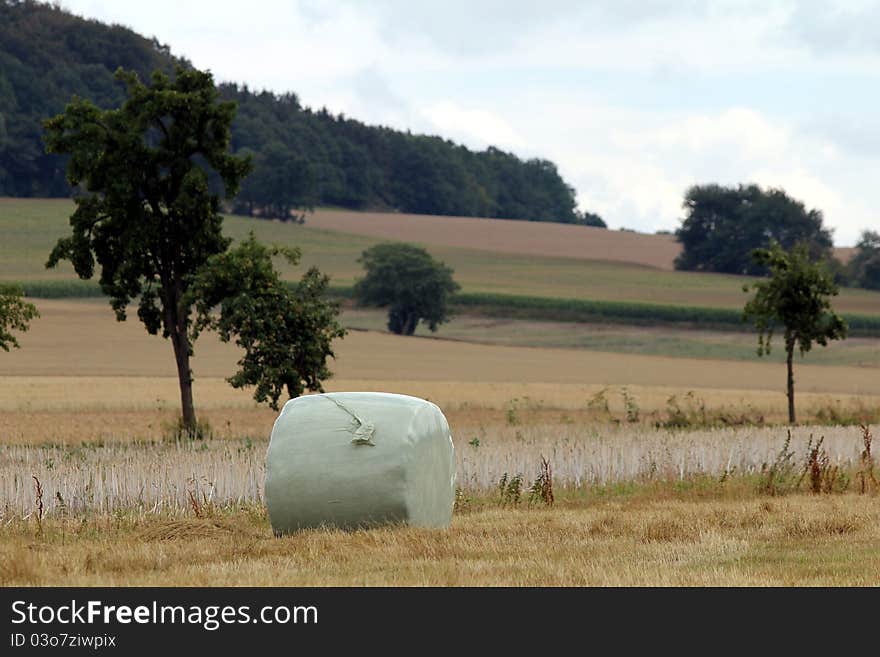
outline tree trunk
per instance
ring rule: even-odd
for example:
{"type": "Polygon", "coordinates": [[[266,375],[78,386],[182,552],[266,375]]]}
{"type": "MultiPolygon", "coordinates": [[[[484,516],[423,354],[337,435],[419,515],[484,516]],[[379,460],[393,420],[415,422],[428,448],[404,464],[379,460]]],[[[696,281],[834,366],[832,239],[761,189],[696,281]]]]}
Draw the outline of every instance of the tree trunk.
{"type": "Polygon", "coordinates": [[[389,311],[387,327],[392,332],[399,335],[403,333],[404,326],[403,325],[404,321],[402,312],[398,309],[392,307],[389,311]]]}
{"type": "Polygon", "coordinates": [[[183,425],[190,435],[194,435],[197,423],[194,408],[192,390],[192,376],[189,362],[190,358],[188,339],[186,335],[176,331],[170,336],[172,342],[178,374],[181,399],[181,406],[183,425]]]}
{"type": "Polygon", "coordinates": [[[407,316],[406,322],[404,330],[405,335],[409,336],[413,335],[415,330],[418,323],[418,317],[416,313],[410,312],[407,316]]]}
{"type": "Polygon", "coordinates": [[[788,407],[789,423],[792,425],[796,424],[794,397],[793,359],[794,344],[786,345],[787,355],[787,387],[788,407]]]}
{"type": "Polygon", "coordinates": [[[163,299],[165,307],[165,327],[171,340],[177,369],[181,400],[181,412],[183,427],[190,437],[195,437],[197,422],[194,407],[192,391],[192,374],[190,366],[190,345],[187,330],[186,312],[181,310],[180,300],[183,295],[181,287],[179,284],[173,286],[173,292],[163,299]]]}

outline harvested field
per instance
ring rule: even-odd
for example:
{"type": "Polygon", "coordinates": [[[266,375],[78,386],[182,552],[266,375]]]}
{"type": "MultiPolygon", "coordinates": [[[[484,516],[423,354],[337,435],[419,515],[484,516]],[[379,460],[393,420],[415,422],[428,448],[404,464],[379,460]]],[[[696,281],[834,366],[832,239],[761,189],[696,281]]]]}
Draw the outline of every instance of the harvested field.
{"type": "MultiPolygon", "coordinates": [[[[608,422],[587,409],[589,401],[604,390],[610,413],[619,420],[625,413],[622,390],[625,385],[648,423],[666,411],[671,395],[683,400],[691,390],[708,411],[773,422],[785,419],[784,367],[771,362],[742,362],[609,353],[580,349],[534,348],[403,337],[376,332],[354,331],[337,345],[338,360],[331,366],[337,375],[326,383],[327,390],[376,390],[418,395],[436,401],[464,431],[504,422],[513,405],[522,422],[608,422]]],[[[0,381],[0,441],[27,443],[109,440],[160,439],[169,432],[179,408],[179,396],[170,343],[145,332],[138,321],[118,323],[101,300],[66,301],[38,301],[43,316],[22,339],[23,349],[3,354],[0,381]]],[[[234,390],[222,379],[233,372],[238,352],[208,333],[196,344],[194,394],[199,415],[209,421],[217,437],[267,436],[276,413],[256,406],[248,391],[234,390]]],[[[880,381],[871,367],[797,364],[798,407],[805,420],[870,416],[880,408],[880,381]]]]}
{"type": "Polygon", "coordinates": [[[263,506],[245,504],[223,510],[202,504],[198,512],[123,512],[64,517],[55,515],[43,519],[38,530],[35,518],[8,517],[0,534],[0,585],[131,586],[508,586],[880,586],[880,507],[875,496],[850,494],[817,496],[803,493],[773,498],[757,495],[754,488],[733,480],[727,484],[681,486],[664,482],[585,494],[559,495],[555,506],[500,506],[496,499],[474,500],[471,508],[456,513],[448,531],[393,526],[366,531],[307,530],[279,539],[273,538],[263,506]]]}
{"type": "Polygon", "coordinates": [[[363,213],[339,210],[318,209],[306,219],[310,227],[377,238],[451,247],[475,249],[492,252],[633,263],[660,269],[673,270],[673,261],[680,251],[680,247],[671,235],[652,235],[554,223],[463,217],[453,217],[371,212],[363,213]]]}
{"type": "MultiPolygon", "coordinates": [[[[0,445],[0,505],[8,514],[25,515],[34,507],[33,476],[41,482],[47,515],[138,509],[150,513],[165,509],[181,512],[190,508],[193,495],[204,503],[224,507],[263,502],[264,456],[269,442],[265,439],[215,441],[130,443],[54,446],[0,445]]],[[[467,441],[468,435],[456,434],[457,486],[469,494],[484,495],[493,492],[504,475],[523,477],[523,492],[533,483],[543,456],[552,464],[554,487],[575,490],[638,481],[687,481],[702,476],[718,478],[726,473],[756,477],[775,461],[785,442],[786,430],[776,427],[677,432],[628,426],[600,428],[560,424],[521,426],[497,425],[467,441]]],[[[808,445],[821,437],[830,462],[847,471],[857,470],[863,445],[858,427],[800,427],[794,431],[790,446],[795,476],[805,466],[808,445]]]]}
{"type": "MultiPolygon", "coordinates": [[[[595,384],[511,383],[333,379],[326,385],[327,390],[387,391],[420,396],[441,405],[455,433],[470,440],[495,427],[580,426],[599,428],[628,421],[624,392],[638,408],[640,425],[650,426],[668,419],[670,400],[673,396],[684,410],[703,407],[710,422],[726,416],[733,423],[783,423],[786,419],[786,401],[783,392],[632,386],[607,386],[595,384]]],[[[0,444],[69,444],[164,440],[173,434],[179,410],[179,394],[176,377],[0,377],[0,444]]],[[[266,438],[278,413],[266,407],[257,407],[247,391],[233,390],[223,379],[198,379],[194,388],[199,419],[208,422],[215,439],[266,438]]],[[[806,393],[798,396],[798,410],[804,421],[836,422],[878,417],[880,397],[806,393]]],[[[694,415],[693,422],[699,426],[700,418],[694,415]]]]}
{"type": "MultiPolygon", "coordinates": [[[[414,337],[404,337],[369,331],[354,331],[337,343],[337,360],[330,366],[338,379],[485,382],[531,382],[585,384],[661,386],[690,389],[706,388],[780,391],[784,384],[784,369],[772,362],[738,362],[599,352],[591,350],[535,348],[479,344],[414,337]]],[[[41,300],[37,304],[43,315],[22,340],[22,349],[3,355],[3,376],[126,376],[167,377],[175,375],[170,343],[156,336],[149,336],[138,321],[116,322],[109,308],[99,300],[67,301],[41,300]]],[[[880,395],[880,378],[871,367],[823,366],[811,365],[806,358],[796,369],[798,392],[880,395]]],[[[206,335],[196,344],[193,368],[196,379],[230,376],[238,356],[234,347],[220,343],[213,335],[206,335]]]]}
{"type": "MultiPolygon", "coordinates": [[[[18,514],[9,507],[0,512],[0,585],[315,586],[684,585],[880,585],[877,551],[880,512],[875,495],[841,494],[817,496],[803,492],[774,497],[759,494],[754,479],[659,479],[578,490],[557,487],[555,506],[500,504],[496,493],[465,497],[448,531],[388,527],[364,531],[309,530],[276,540],[272,535],[264,507],[256,501],[221,505],[216,483],[194,473],[183,481],[184,504],[179,504],[181,489],[166,478],[167,458],[155,466],[154,479],[166,495],[149,506],[86,511],[75,504],[95,503],[131,483],[129,478],[110,475],[119,454],[102,457],[91,486],[80,496],[49,500],[50,478],[79,459],[84,465],[95,457],[73,453],[46,472],[44,487],[48,511],[38,522],[33,510],[33,488],[28,488],[27,514],[18,514]]],[[[216,450],[198,463],[188,455],[181,456],[197,471],[221,463],[216,480],[225,486],[222,450],[216,450]]],[[[235,453],[247,473],[246,459],[261,459],[260,445],[237,444],[235,453]]],[[[238,481],[237,490],[247,484],[259,492],[258,484],[238,481]]]]}

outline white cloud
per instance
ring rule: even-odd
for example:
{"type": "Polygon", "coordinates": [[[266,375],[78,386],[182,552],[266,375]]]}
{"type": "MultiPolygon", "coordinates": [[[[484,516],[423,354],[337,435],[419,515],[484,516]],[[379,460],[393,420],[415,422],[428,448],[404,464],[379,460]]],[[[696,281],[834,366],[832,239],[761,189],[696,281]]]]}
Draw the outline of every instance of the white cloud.
{"type": "Polygon", "coordinates": [[[431,123],[443,135],[456,136],[467,141],[472,145],[478,148],[493,146],[505,149],[519,149],[525,146],[525,141],[504,119],[491,111],[480,108],[465,108],[452,101],[444,101],[424,108],[423,113],[431,123]]]}

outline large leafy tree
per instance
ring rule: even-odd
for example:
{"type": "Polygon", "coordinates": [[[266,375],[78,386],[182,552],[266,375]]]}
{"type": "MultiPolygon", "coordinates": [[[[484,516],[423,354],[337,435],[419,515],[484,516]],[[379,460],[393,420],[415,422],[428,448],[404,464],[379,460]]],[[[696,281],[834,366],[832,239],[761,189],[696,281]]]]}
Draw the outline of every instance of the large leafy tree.
{"type": "MultiPolygon", "coordinates": [[[[769,279],[752,284],[755,294],[745,305],[744,318],[753,322],[759,333],[758,356],[769,354],[775,329],[781,325],[786,354],[788,411],[790,424],[796,423],[793,366],[794,350],[798,349],[802,356],[811,350],[814,342],[825,347],[829,340],[845,339],[848,330],[845,321],[831,308],[830,297],[839,294],[831,274],[822,264],[811,262],[808,246],[801,244],[789,251],[774,243],[769,249],[757,249],[753,256],[758,263],[770,271],[769,279]]],[[[744,286],[744,291],[749,291],[749,286],[744,286]]]]}
{"type": "Polygon", "coordinates": [[[865,231],[856,246],[856,252],[848,264],[848,268],[851,274],[852,284],[868,289],[880,290],[880,232],[872,231],[865,231]]]}
{"type": "MultiPolygon", "coordinates": [[[[231,241],[222,235],[219,186],[231,197],[249,168],[249,160],[229,154],[230,127],[235,111],[234,102],[220,102],[210,73],[179,67],[173,79],[156,71],[148,87],[134,74],[119,70],[116,76],[127,84],[128,98],[119,109],[101,110],[87,100],[74,99],[64,113],[45,122],[48,150],[70,155],[68,177],[71,184],[84,186],[71,219],[72,235],[58,241],[46,266],[53,266],[62,259],[70,260],[80,278],[91,278],[100,265],[100,287],[109,296],[118,321],[125,320],[128,303],[138,299],[138,315],[150,334],[161,333],[171,341],[179,379],[183,424],[191,433],[196,427],[190,362],[194,340],[202,328],[217,327],[224,339],[234,338],[247,350],[243,371],[234,377],[234,383],[257,385],[257,399],[278,399],[266,377],[276,376],[294,393],[303,389],[283,367],[256,376],[251,362],[260,363],[267,348],[278,348],[294,329],[336,335],[333,312],[307,307],[315,298],[299,291],[294,300],[286,296],[279,280],[264,271],[269,258],[250,241],[224,260],[216,258],[227,251],[231,241]],[[240,299],[251,296],[255,312],[268,312],[267,299],[273,297],[278,303],[263,318],[225,312],[216,326],[206,319],[210,307],[224,302],[217,279],[224,281],[224,294],[240,299]],[[237,269],[237,279],[207,273],[213,268],[229,269],[231,261],[237,269]],[[193,305],[199,305],[200,325],[193,331],[193,305]],[[303,321],[289,315],[304,312],[303,321]],[[196,292],[210,294],[206,301],[196,292]]],[[[295,360],[307,387],[314,388],[327,373],[322,357],[330,352],[325,348],[318,356],[310,350],[308,360],[295,360]]],[[[322,292],[324,287],[312,272],[302,286],[322,292]]],[[[297,340],[314,339],[312,333],[297,340]]]]}
{"type": "Polygon", "coordinates": [[[225,251],[230,242],[221,233],[220,196],[209,189],[209,178],[216,173],[222,181],[227,195],[234,195],[249,166],[249,160],[229,155],[230,126],[236,109],[233,102],[219,102],[211,73],[179,67],[173,80],[162,72],[154,72],[151,86],[144,85],[134,73],[119,70],[116,77],[127,84],[128,98],[119,109],[101,110],[88,100],[74,98],[65,112],[45,122],[47,150],[70,155],[67,178],[72,185],[83,185],[86,193],[75,198],[76,209],[70,220],[73,235],[58,241],[46,266],[53,266],[63,259],[70,260],[80,278],[92,278],[96,264],[101,266],[100,283],[120,321],[125,320],[127,304],[139,297],[138,315],[151,335],[160,332],[172,342],[179,382],[184,426],[195,427],[190,360],[193,348],[187,336],[191,312],[184,299],[194,275],[210,256],[225,251]]]}
{"type": "Polygon", "coordinates": [[[830,231],[823,226],[823,216],[820,210],[807,210],[803,203],[792,198],[780,189],[763,189],[756,185],[741,185],[731,188],[711,184],[691,187],[686,193],[683,205],[686,215],[675,235],[684,248],[675,263],[676,269],[708,271],[735,274],[760,275],[767,273],[765,265],[751,256],[754,249],[769,248],[774,241],[789,250],[799,243],[806,243],[812,260],[830,259],[832,243],[830,231]]]}
{"type": "Polygon", "coordinates": [[[0,348],[8,352],[12,348],[19,348],[20,346],[13,331],[26,332],[29,328],[30,321],[40,316],[34,305],[24,300],[22,288],[7,284],[0,284],[0,348]]]}
{"type": "Polygon", "coordinates": [[[460,287],[452,278],[453,270],[435,259],[423,248],[403,243],[383,243],[365,250],[359,260],[366,270],[366,276],[355,284],[355,296],[359,304],[369,306],[388,307],[388,329],[396,334],[412,335],[420,321],[424,321],[433,332],[439,325],[449,319],[449,298],[460,287]]]}

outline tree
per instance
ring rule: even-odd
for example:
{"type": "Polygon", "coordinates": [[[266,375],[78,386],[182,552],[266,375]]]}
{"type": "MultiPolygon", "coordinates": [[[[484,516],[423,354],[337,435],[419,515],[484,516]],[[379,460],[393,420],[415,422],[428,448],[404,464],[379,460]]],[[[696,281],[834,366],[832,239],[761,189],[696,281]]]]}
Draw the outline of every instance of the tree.
{"type": "Polygon", "coordinates": [[[851,273],[851,280],[857,286],[868,289],[880,290],[880,233],[873,231],[864,231],[856,247],[856,252],[848,264],[848,268],[851,273]]]}
{"type": "Polygon", "coordinates": [[[807,210],[801,202],[791,198],[781,189],[764,190],[754,184],[729,187],[710,185],[694,186],[687,190],[683,205],[686,215],[675,235],[684,248],[674,264],[677,269],[752,275],[766,275],[765,266],[750,255],[756,248],[768,249],[773,241],[790,250],[798,243],[807,243],[812,261],[830,259],[832,243],[830,231],[823,227],[823,216],[820,210],[807,210]]]}
{"type": "Polygon", "coordinates": [[[238,362],[239,370],[228,380],[233,387],[256,386],[254,398],[277,409],[280,394],[286,388],[290,397],[300,396],[306,389],[324,392],[321,381],[331,376],[325,360],[334,355],[331,346],[332,339],[344,337],[346,331],[338,324],[339,305],[325,299],[329,279],[313,267],[292,290],[284,285],[272,264],[271,256],[283,256],[294,266],[301,256],[298,249],[262,246],[250,232],[250,236],[234,249],[212,256],[196,276],[188,292],[188,301],[195,306],[195,318],[189,335],[193,342],[204,329],[216,330],[223,342],[233,341],[246,352],[238,362]]]}
{"type": "Polygon", "coordinates": [[[0,284],[0,348],[8,352],[12,348],[21,348],[12,331],[24,332],[28,330],[30,321],[40,316],[34,305],[23,300],[23,290],[18,286],[6,284],[0,284]]]}
{"type": "MultiPolygon", "coordinates": [[[[796,346],[802,355],[810,351],[814,342],[826,347],[828,341],[846,338],[848,328],[844,320],[831,309],[829,298],[838,294],[838,288],[830,274],[821,263],[812,263],[807,245],[801,244],[786,252],[779,244],[772,244],[769,249],[759,249],[754,252],[755,260],[770,271],[769,279],[751,285],[756,295],[745,304],[744,319],[753,321],[759,333],[758,356],[769,354],[775,327],[782,324],[787,366],[787,390],[789,423],[796,423],[794,397],[793,355],[796,346]]],[[[749,286],[744,286],[742,290],[749,292],[749,286]]]]}
{"type": "Polygon", "coordinates": [[[412,335],[420,320],[426,322],[433,333],[438,325],[448,320],[449,296],[459,289],[459,285],[452,279],[453,270],[441,262],[436,261],[422,248],[403,243],[383,243],[365,250],[359,260],[366,270],[366,276],[355,284],[355,297],[360,305],[383,307],[388,307],[388,329],[397,334],[412,335]]]}
{"type": "Polygon", "coordinates": [[[52,267],[64,258],[71,261],[77,274],[84,279],[93,277],[96,262],[101,266],[100,287],[109,296],[118,321],[125,321],[127,304],[139,296],[138,315],[150,334],[161,332],[172,343],[178,375],[184,427],[195,429],[196,421],[192,397],[191,344],[187,334],[190,323],[190,308],[183,302],[193,277],[210,256],[226,251],[230,241],[221,234],[220,196],[209,191],[209,173],[214,172],[221,178],[227,196],[233,196],[249,167],[249,160],[229,155],[230,126],[236,109],[232,102],[219,102],[211,73],[178,67],[174,81],[159,71],[153,73],[151,87],[142,84],[136,74],[119,70],[116,78],[126,83],[128,98],[119,109],[101,110],[88,100],[74,99],[63,113],[45,122],[47,148],[50,152],[71,154],[67,174],[71,185],[84,184],[88,193],[75,198],[76,209],[70,219],[73,235],[59,240],[46,265],[52,267]]]}
{"type": "Polygon", "coordinates": [[[587,211],[575,212],[575,219],[573,223],[581,225],[603,228],[607,228],[606,222],[597,214],[587,211]]]}
{"type": "Polygon", "coordinates": [[[135,74],[119,71],[116,76],[127,83],[128,98],[119,109],[102,111],[88,101],[74,99],[65,112],[46,122],[47,146],[53,152],[70,154],[68,177],[72,185],[84,184],[88,193],[76,198],[76,209],[71,218],[73,235],[58,241],[46,266],[68,258],[81,278],[92,278],[96,264],[101,265],[100,284],[120,322],[126,319],[127,304],[138,297],[138,315],[150,334],[161,333],[172,342],[180,388],[183,425],[190,434],[196,430],[190,362],[194,341],[203,328],[218,328],[223,339],[234,339],[247,351],[232,385],[257,385],[256,398],[277,403],[279,384],[298,394],[305,386],[314,389],[328,373],[321,357],[331,354],[322,340],[340,336],[334,313],[316,299],[327,285],[313,270],[290,295],[271,270],[269,254],[251,240],[226,255],[231,240],[223,236],[219,194],[211,191],[219,178],[228,197],[234,194],[250,163],[247,159],[229,155],[230,127],[235,111],[234,102],[220,102],[210,73],[178,68],[174,80],[158,71],[153,74],[151,87],[143,85],[135,74]],[[221,304],[220,320],[208,320],[211,307],[221,304]],[[276,360],[291,353],[297,357],[286,367],[276,360]],[[254,369],[269,361],[274,367],[260,374],[254,369]],[[248,317],[242,309],[247,302],[258,316],[248,317]],[[193,326],[193,305],[198,305],[198,323],[193,326]],[[223,274],[235,269],[237,277],[223,274]],[[306,332],[292,337],[291,331],[306,332]]]}
{"type": "Polygon", "coordinates": [[[314,175],[306,161],[278,143],[274,142],[261,152],[254,154],[254,172],[243,183],[235,204],[237,211],[245,210],[248,215],[253,215],[254,209],[258,209],[261,217],[303,223],[305,212],[313,209],[314,201],[314,175]],[[291,216],[293,210],[298,210],[295,216],[291,216]]]}

